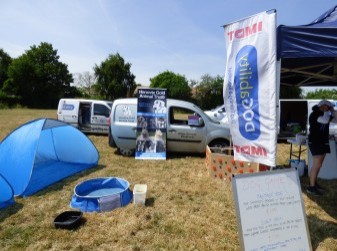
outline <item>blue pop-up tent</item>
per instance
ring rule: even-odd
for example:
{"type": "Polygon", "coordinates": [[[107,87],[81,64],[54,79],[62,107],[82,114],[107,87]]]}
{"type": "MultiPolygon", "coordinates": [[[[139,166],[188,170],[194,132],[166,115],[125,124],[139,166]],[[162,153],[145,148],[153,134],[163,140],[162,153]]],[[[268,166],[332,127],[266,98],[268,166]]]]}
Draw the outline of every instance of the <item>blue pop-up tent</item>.
{"type": "Polygon", "coordinates": [[[280,25],[277,29],[277,51],[278,59],[281,59],[281,79],[280,84],[290,86],[337,86],[337,5],[336,5],[309,24],[296,26],[288,26],[280,25]]]}
{"type": "Polygon", "coordinates": [[[0,175],[0,209],[12,205],[14,202],[14,195],[12,187],[10,185],[3,176],[0,175]]]}
{"type": "MultiPolygon", "coordinates": [[[[86,169],[98,165],[99,154],[96,148],[93,144],[82,132],[68,124],[57,120],[49,119],[37,119],[29,122],[19,127],[12,132],[4,139],[0,145],[0,174],[4,178],[5,182],[0,181],[0,191],[7,186],[5,183],[9,184],[13,191],[14,196],[28,196],[64,178],[86,169]]],[[[0,204],[3,199],[1,201],[2,193],[0,193],[0,204]]]]}

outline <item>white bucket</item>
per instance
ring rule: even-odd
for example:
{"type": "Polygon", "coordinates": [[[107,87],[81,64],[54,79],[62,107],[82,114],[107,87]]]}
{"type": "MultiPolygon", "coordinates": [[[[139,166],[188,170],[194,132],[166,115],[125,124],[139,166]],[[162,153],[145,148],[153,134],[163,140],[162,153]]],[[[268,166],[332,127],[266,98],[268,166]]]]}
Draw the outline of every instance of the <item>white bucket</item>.
{"type": "Polygon", "coordinates": [[[304,175],[304,172],[306,164],[305,160],[300,160],[297,166],[297,170],[300,178],[301,177],[304,175]]]}
{"type": "Polygon", "coordinates": [[[134,204],[141,204],[145,205],[146,198],[147,186],[146,184],[135,184],[133,191],[133,198],[134,204]]]}
{"type": "Polygon", "coordinates": [[[289,160],[290,164],[291,169],[292,168],[296,168],[299,163],[300,162],[296,159],[291,159],[289,160]]]}

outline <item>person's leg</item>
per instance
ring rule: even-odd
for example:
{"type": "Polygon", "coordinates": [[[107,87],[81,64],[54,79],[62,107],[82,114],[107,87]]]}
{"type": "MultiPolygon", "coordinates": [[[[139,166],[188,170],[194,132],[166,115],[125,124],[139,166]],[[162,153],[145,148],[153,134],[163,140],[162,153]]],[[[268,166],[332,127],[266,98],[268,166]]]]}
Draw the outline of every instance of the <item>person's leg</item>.
{"type": "Polygon", "coordinates": [[[315,183],[319,172],[325,157],[325,154],[321,155],[318,155],[312,156],[313,162],[310,172],[309,176],[310,180],[310,186],[315,186],[315,183]]]}

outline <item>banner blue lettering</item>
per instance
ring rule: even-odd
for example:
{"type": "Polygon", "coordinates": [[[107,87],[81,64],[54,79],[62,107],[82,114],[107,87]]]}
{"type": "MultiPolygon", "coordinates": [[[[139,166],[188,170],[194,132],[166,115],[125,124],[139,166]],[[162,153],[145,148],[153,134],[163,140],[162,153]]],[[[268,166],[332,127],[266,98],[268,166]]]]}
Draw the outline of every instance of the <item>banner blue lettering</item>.
{"type": "Polygon", "coordinates": [[[256,48],[250,45],[246,45],[237,54],[235,64],[235,73],[234,80],[235,92],[237,104],[239,131],[243,137],[249,140],[256,140],[261,135],[260,126],[259,101],[258,93],[259,85],[258,76],[257,53],[256,48]]]}

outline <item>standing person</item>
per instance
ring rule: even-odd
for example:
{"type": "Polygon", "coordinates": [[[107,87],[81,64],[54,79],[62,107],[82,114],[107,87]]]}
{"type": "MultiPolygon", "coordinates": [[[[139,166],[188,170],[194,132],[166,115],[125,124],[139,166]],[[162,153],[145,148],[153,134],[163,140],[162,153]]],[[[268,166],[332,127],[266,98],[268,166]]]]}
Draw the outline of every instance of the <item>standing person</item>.
{"type": "Polygon", "coordinates": [[[322,100],[316,105],[312,108],[312,112],[309,117],[309,124],[310,126],[309,131],[308,144],[312,157],[313,163],[310,171],[309,178],[310,182],[307,188],[307,193],[315,195],[322,195],[324,190],[317,182],[317,177],[325,157],[327,153],[330,153],[329,138],[329,124],[332,119],[337,120],[337,116],[335,111],[334,111],[332,103],[326,100],[322,100]]]}

